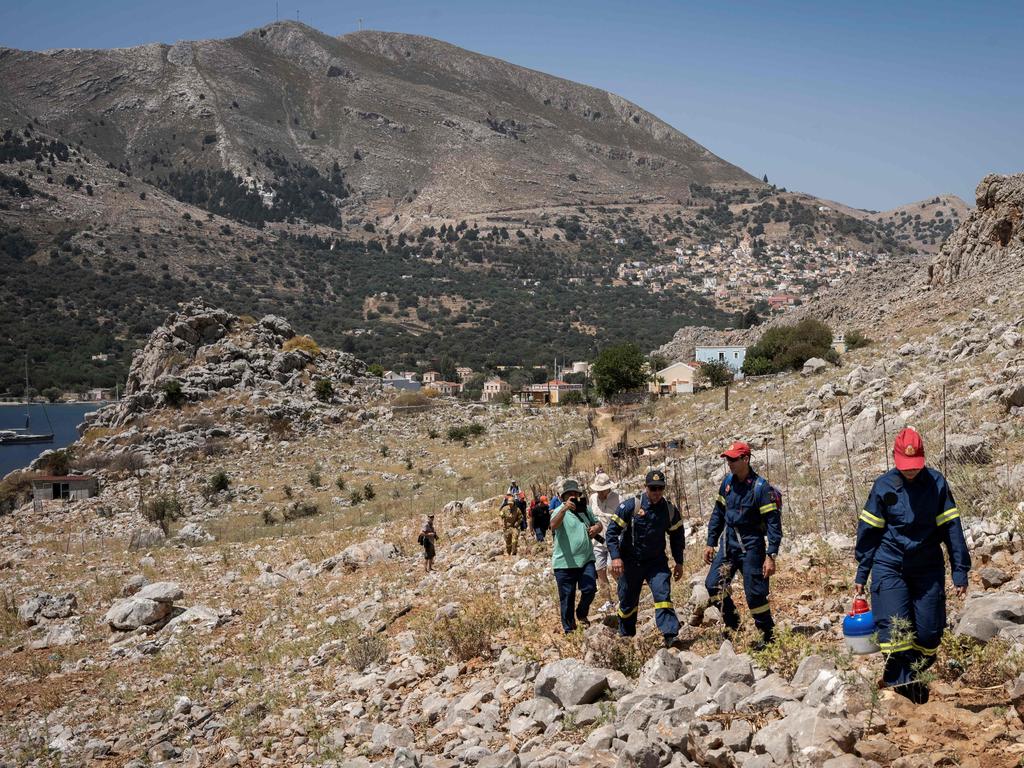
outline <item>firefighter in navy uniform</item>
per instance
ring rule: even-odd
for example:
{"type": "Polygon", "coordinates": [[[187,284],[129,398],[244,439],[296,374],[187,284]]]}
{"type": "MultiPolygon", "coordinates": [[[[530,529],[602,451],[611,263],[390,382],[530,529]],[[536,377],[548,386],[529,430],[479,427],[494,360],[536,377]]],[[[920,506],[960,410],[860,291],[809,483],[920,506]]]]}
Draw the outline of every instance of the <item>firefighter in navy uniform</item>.
{"type": "Polygon", "coordinates": [[[958,596],[965,595],[971,562],[958,509],[943,474],[926,466],[923,442],[917,431],[907,428],[896,436],[893,453],[895,468],[876,479],[859,519],[855,555],[858,564],[854,591],[862,596],[870,572],[872,607],[881,649],[886,656],[883,683],[918,704],[928,701],[928,686],[916,677],[934,662],[946,623],[944,545],[948,551],[954,587],[958,596]],[[908,623],[907,632],[893,632],[893,620],[899,617],[908,623]]]}
{"type": "Polygon", "coordinates": [[[645,581],[650,585],[654,601],[656,623],[667,648],[675,644],[679,631],[679,622],[671,601],[671,578],[679,580],[683,573],[684,538],[683,521],[678,508],[664,497],[665,475],[661,470],[652,470],[645,476],[646,493],[626,500],[619,505],[608,524],[606,543],[610,559],[609,570],[612,577],[618,579],[619,619],[619,635],[635,636],[641,590],[645,581]],[[671,572],[666,555],[666,535],[675,564],[671,572]]]}
{"type": "Polygon", "coordinates": [[[772,642],[774,626],[769,600],[769,579],[776,571],[775,562],[782,538],[781,512],[771,486],[750,467],[751,450],[746,442],[736,441],[719,457],[727,459],[729,472],[723,480],[709,523],[704,560],[710,567],[705,584],[712,602],[721,602],[722,616],[727,627],[735,631],[741,622],[735,604],[727,588],[738,569],[742,572],[745,596],[748,608],[762,636],[759,646],[772,642]]]}

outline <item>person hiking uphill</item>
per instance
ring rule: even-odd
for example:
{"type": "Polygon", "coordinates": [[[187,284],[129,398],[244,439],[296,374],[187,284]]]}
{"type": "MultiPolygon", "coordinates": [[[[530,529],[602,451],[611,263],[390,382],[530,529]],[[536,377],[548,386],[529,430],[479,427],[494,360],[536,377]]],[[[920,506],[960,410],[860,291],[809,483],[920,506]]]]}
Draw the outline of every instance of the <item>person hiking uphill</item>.
{"type": "Polygon", "coordinates": [[[428,514],[418,538],[419,543],[424,547],[424,562],[425,572],[428,573],[433,570],[433,564],[436,554],[436,544],[437,534],[434,524],[434,514],[428,514]]]}
{"type": "Polygon", "coordinates": [[[737,570],[742,571],[745,597],[756,627],[761,631],[760,648],[773,640],[774,625],[769,600],[769,579],[776,571],[776,559],[782,538],[781,514],[775,493],[767,481],[759,476],[750,466],[751,451],[748,443],[737,441],[719,456],[727,461],[728,472],[723,480],[711,515],[703,558],[710,567],[705,584],[712,603],[721,602],[722,615],[727,628],[737,630],[740,625],[739,615],[728,588],[737,570]]]}
{"type": "Polygon", "coordinates": [[[921,436],[909,427],[896,436],[893,452],[895,468],[876,479],[859,518],[855,554],[858,565],[854,587],[856,595],[863,595],[869,572],[871,579],[871,602],[881,650],[886,656],[882,683],[916,703],[926,703],[929,697],[927,684],[917,679],[920,672],[934,663],[946,622],[945,593],[945,568],[942,545],[948,552],[956,595],[965,596],[971,564],[959,510],[943,474],[925,465],[925,451],[921,436]],[[901,618],[908,626],[906,631],[898,631],[893,624],[901,618]]]}
{"type": "Polygon", "coordinates": [[[667,648],[676,643],[680,625],[671,600],[671,579],[679,580],[683,574],[684,534],[682,517],[677,507],[664,497],[665,475],[661,470],[651,470],[645,477],[646,493],[627,499],[619,505],[609,524],[606,539],[610,561],[608,570],[612,578],[618,579],[619,619],[619,635],[635,636],[641,590],[645,581],[650,587],[654,601],[656,623],[667,648]],[[675,566],[670,572],[665,550],[666,535],[668,539],[675,566]]]}
{"type": "Polygon", "coordinates": [[[501,518],[502,530],[505,543],[506,555],[517,555],[519,538],[521,526],[521,517],[523,513],[514,496],[506,495],[499,510],[501,518]]]}
{"type": "Polygon", "coordinates": [[[586,497],[582,495],[578,482],[570,479],[563,483],[561,504],[552,511],[550,526],[553,533],[553,549],[552,564],[558,590],[562,628],[567,634],[575,630],[578,622],[588,626],[589,609],[597,592],[593,545],[593,539],[601,534],[602,525],[586,507],[586,497]],[[580,593],[578,606],[576,600],[577,587],[580,593]]]}
{"type": "MultiPolygon", "coordinates": [[[[614,491],[615,483],[606,473],[598,472],[590,486],[591,494],[589,502],[589,507],[600,522],[607,529],[620,503],[619,495],[614,491]]],[[[607,572],[609,560],[609,554],[606,544],[595,543],[594,547],[595,561],[598,582],[607,599],[598,611],[605,612],[614,606],[612,588],[607,572]]]]}

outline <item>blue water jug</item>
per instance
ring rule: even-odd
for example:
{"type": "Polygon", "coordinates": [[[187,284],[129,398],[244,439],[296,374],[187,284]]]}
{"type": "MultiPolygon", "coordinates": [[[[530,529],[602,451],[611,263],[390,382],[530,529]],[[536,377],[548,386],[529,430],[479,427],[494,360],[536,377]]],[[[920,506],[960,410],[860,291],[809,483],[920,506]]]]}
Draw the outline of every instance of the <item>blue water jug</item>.
{"type": "Polygon", "coordinates": [[[846,644],[854,654],[863,655],[878,652],[879,648],[874,638],[876,631],[875,623],[869,605],[864,598],[859,597],[854,600],[852,611],[843,618],[843,633],[846,644]]]}

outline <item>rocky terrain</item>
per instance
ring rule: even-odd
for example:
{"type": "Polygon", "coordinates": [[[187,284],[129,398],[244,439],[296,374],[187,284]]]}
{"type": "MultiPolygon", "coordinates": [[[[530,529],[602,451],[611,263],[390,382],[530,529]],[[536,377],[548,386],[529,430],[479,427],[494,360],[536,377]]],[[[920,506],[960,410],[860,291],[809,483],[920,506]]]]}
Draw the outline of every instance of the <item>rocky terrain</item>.
{"type": "MultiPolygon", "coordinates": [[[[931,283],[925,266],[895,282],[888,271],[802,311],[846,320],[874,340],[835,366],[811,364],[803,372],[749,380],[734,387],[727,412],[719,390],[586,417],[570,409],[539,411],[432,403],[375,392],[360,378],[361,363],[343,354],[311,349],[282,318],[246,319],[197,303],[180,308],[135,357],[127,403],[101,413],[87,428],[70,461],[103,481],[101,495],[85,502],[28,504],[1,518],[0,592],[1,763],[15,765],[623,766],[1015,766],[1024,756],[1024,477],[1018,465],[1024,446],[1024,302],[1010,273],[978,263],[970,279],[931,283]],[[881,658],[851,656],[841,643],[840,621],[849,604],[857,501],[886,464],[887,442],[906,423],[923,431],[929,459],[951,478],[975,563],[966,600],[948,599],[950,625],[931,676],[932,700],[919,708],[877,687],[881,658]],[[686,622],[683,650],[659,650],[651,603],[643,602],[637,642],[617,640],[610,613],[569,637],[560,633],[548,546],[522,541],[518,557],[505,557],[495,507],[508,479],[543,488],[569,474],[587,479],[599,465],[615,475],[622,493],[635,492],[648,465],[667,467],[670,493],[685,511],[688,546],[685,578],[674,586],[674,602],[686,622]],[[772,600],[780,636],[767,650],[751,652],[749,631],[723,641],[718,614],[704,605],[699,551],[722,446],[735,437],[752,441],[756,466],[783,490],[786,534],[772,600]],[[436,571],[425,575],[415,537],[426,512],[436,512],[440,537],[436,571]],[[333,382],[333,403],[316,398],[317,380],[333,382]]],[[[1009,210],[1019,176],[982,183],[1009,210]]],[[[978,254],[975,239],[964,235],[964,249],[978,254]]],[[[936,264],[965,254],[946,250],[936,264]]]]}

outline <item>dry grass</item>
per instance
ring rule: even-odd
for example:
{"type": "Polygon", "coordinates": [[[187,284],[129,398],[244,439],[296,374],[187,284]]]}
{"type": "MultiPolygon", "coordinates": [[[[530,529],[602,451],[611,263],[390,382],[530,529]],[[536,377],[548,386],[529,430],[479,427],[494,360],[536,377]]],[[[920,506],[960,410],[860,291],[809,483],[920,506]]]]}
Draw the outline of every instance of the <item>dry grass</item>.
{"type": "Polygon", "coordinates": [[[285,341],[281,348],[285,351],[301,350],[318,357],[322,352],[320,347],[311,337],[303,335],[299,335],[285,341]]]}

